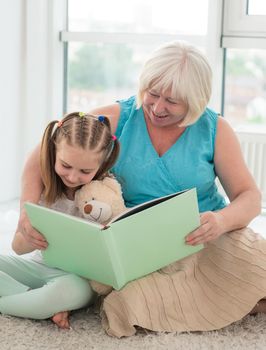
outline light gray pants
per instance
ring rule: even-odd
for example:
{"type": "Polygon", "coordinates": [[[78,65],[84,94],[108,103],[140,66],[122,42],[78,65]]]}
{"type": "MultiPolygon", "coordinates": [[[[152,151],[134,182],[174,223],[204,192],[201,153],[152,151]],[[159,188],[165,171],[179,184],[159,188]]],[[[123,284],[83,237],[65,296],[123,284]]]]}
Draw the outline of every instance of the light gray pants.
{"type": "Polygon", "coordinates": [[[87,305],[94,300],[94,293],[91,288],[88,281],[78,276],[59,269],[52,268],[34,261],[15,256],[8,256],[0,255],[0,313],[20,317],[38,319],[46,319],[61,311],[68,311],[81,308],[87,305]]]}

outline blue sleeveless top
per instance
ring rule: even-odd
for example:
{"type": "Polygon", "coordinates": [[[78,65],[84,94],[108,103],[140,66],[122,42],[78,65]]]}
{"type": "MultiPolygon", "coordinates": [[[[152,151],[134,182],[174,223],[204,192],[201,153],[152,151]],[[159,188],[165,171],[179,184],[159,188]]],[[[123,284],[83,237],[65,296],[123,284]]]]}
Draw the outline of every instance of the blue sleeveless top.
{"type": "Polygon", "coordinates": [[[131,207],[155,198],[173,193],[179,191],[196,187],[200,212],[217,210],[226,206],[224,198],[218,191],[215,183],[214,154],[217,119],[218,117],[216,113],[207,108],[197,122],[192,125],[187,127],[183,133],[175,143],[160,157],[154,148],[149,136],[142,108],[136,110],[136,101],[134,96],[126,100],[119,101],[121,112],[116,134],[121,144],[121,152],[117,162],[112,170],[120,183],[121,183],[126,206],[131,207]]]}

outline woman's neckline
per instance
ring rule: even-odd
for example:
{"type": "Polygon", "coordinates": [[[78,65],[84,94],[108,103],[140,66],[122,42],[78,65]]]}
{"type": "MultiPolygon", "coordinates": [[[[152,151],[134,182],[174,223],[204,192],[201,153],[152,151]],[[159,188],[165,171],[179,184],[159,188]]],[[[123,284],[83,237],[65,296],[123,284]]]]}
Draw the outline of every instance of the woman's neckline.
{"type": "Polygon", "coordinates": [[[148,117],[145,116],[144,111],[143,112],[143,118],[146,128],[147,135],[150,141],[152,146],[159,157],[163,157],[178,141],[186,131],[188,127],[174,127],[173,130],[169,128],[168,129],[164,128],[154,127],[151,122],[150,122],[148,117]]]}

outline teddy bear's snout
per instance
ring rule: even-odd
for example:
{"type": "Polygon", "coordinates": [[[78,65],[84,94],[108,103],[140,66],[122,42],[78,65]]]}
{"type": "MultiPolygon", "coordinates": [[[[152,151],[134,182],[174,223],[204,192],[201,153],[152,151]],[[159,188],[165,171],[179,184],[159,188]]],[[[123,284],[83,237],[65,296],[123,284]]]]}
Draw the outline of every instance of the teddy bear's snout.
{"type": "Polygon", "coordinates": [[[90,214],[92,210],[92,208],[93,208],[91,204],[86,204],[83,209],[84,209],[84,213],[86,214],[90,214]]]}

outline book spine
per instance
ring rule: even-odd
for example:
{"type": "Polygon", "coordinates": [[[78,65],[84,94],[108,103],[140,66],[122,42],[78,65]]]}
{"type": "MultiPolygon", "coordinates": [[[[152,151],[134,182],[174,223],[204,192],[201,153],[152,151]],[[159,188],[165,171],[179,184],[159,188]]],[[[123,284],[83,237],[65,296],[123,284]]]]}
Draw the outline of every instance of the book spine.
{"type": "Polygon", "coordinates": [[[119,252],[119,248],[116,242],[114,235],[114,233],[111,226],[109,226],[108,229],[103,230],[104,235],[103,235],[106,248],[107,253],[108,251],[110,262],[111,262],[114,278],[114,280],[112,286],[117,290],[121,289],[126,283],[127,282],[124,271],[121,261],[119,252]]]}

